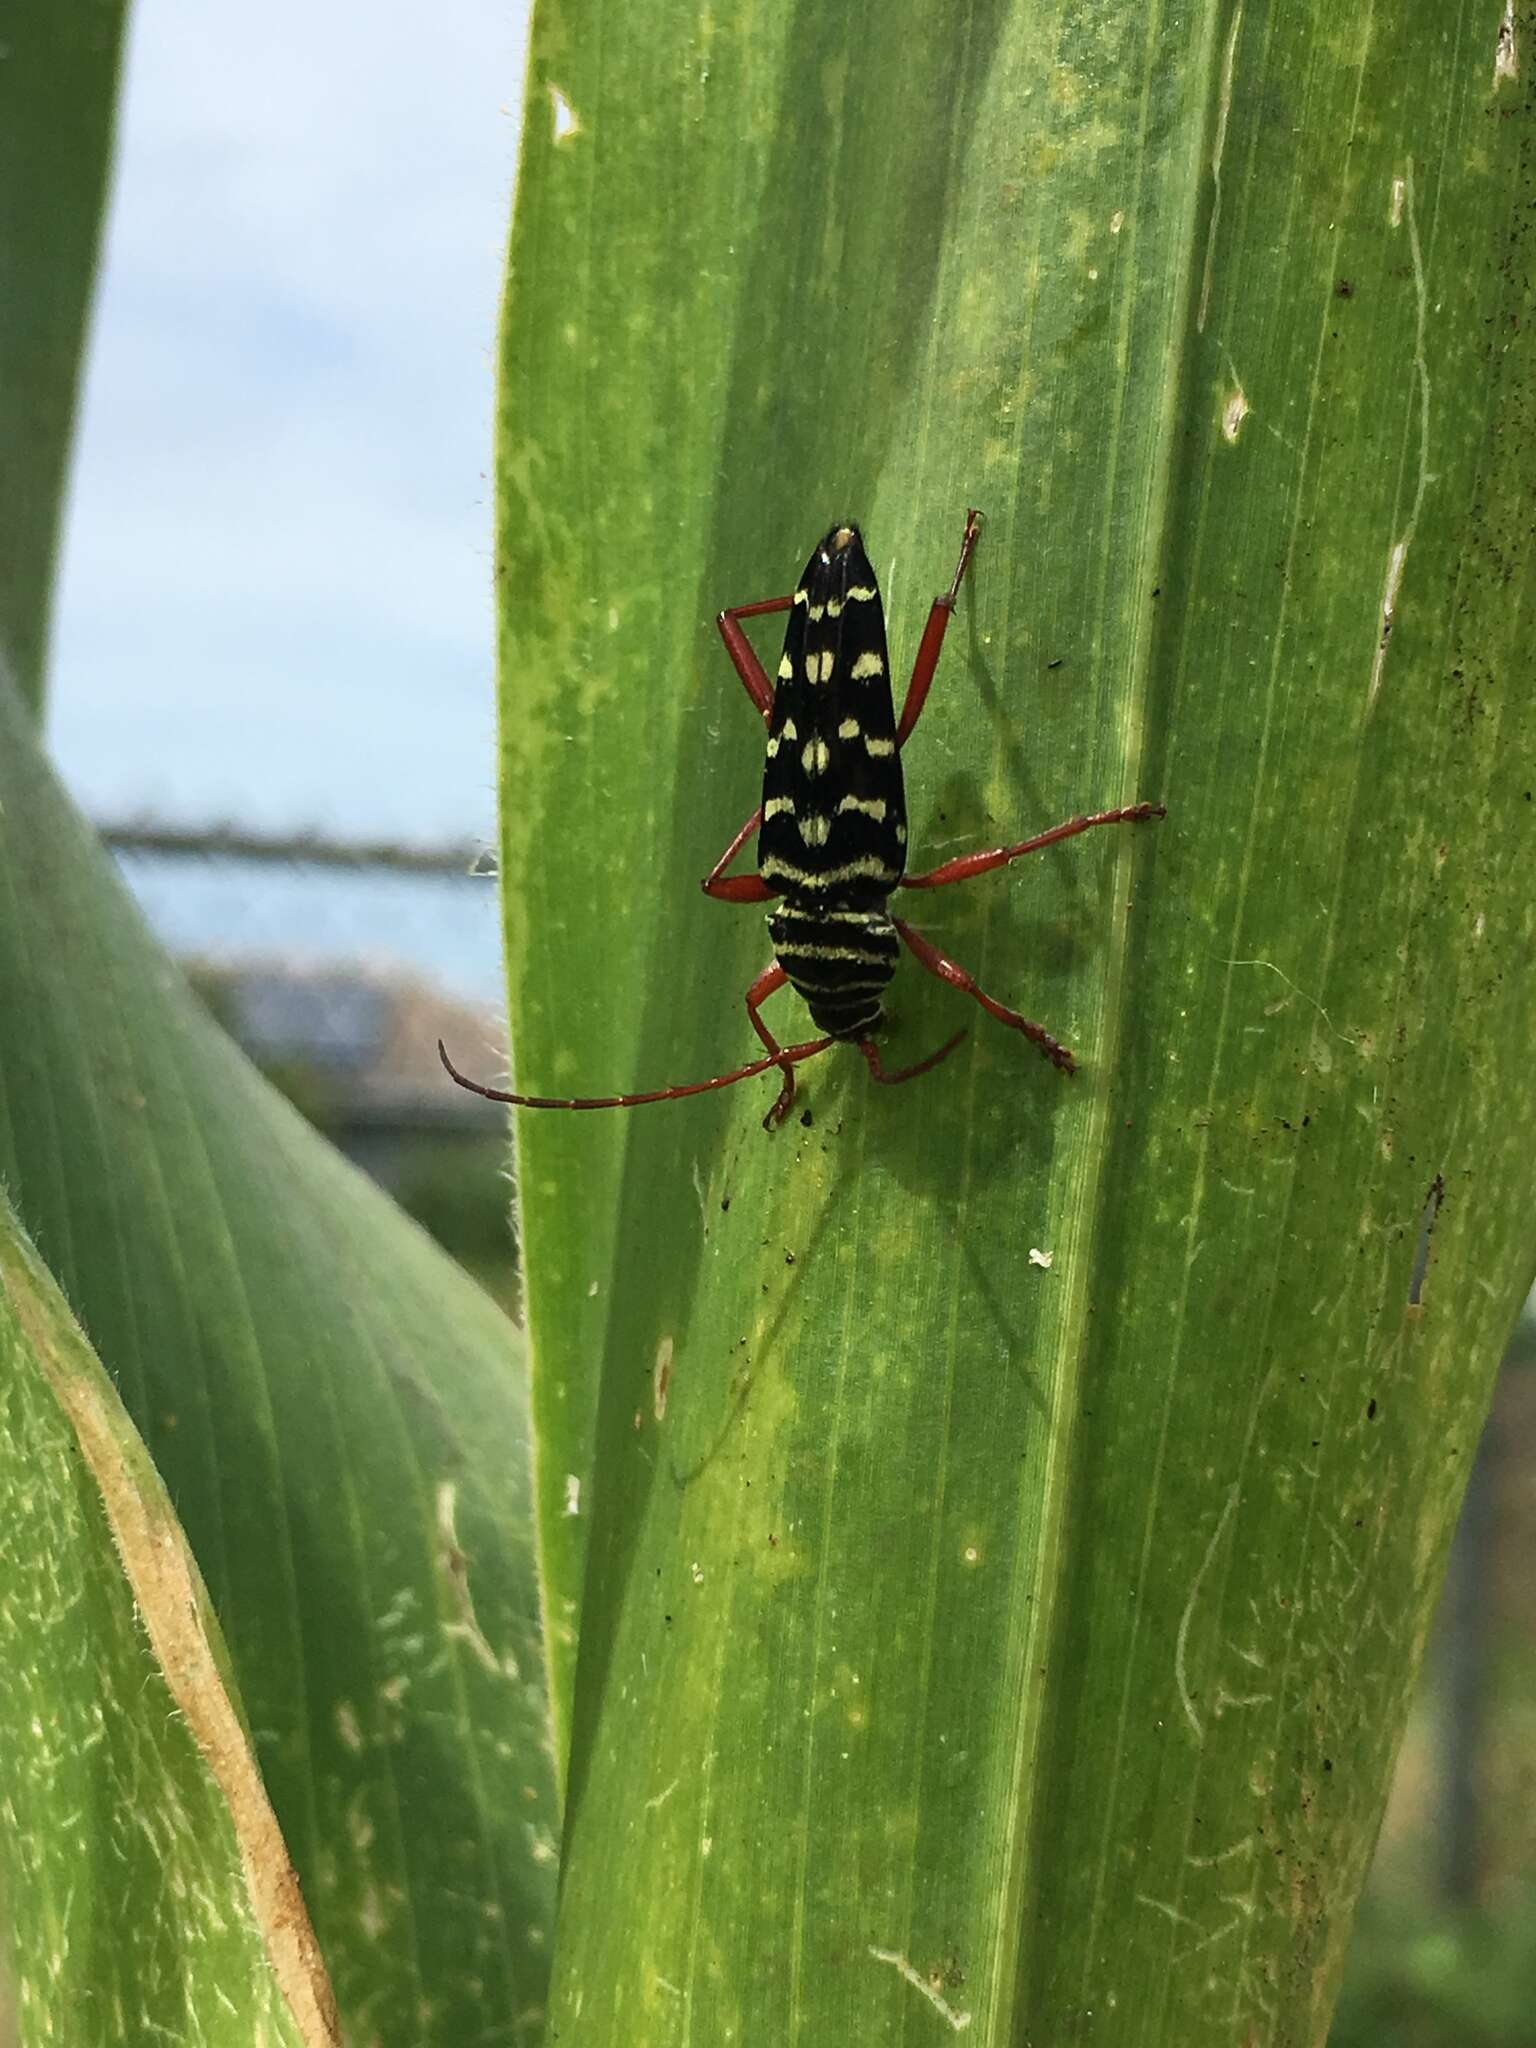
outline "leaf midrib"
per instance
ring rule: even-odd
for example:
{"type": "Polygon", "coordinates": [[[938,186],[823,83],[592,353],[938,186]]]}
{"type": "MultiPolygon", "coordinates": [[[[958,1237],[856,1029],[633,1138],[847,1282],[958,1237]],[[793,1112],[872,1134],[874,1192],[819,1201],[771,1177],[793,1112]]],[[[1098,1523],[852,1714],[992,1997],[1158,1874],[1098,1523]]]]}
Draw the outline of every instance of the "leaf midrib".
{"type": "MultiPolygon", "coordinates": [[[[1027,1675],[1032,1663],[1028,1648],[1040,1630],[1059,1634],[1077,1492],[1074,1481],[1092,1272],[1113,1189],[1106,1176],[1112,1080],[1130,1011],[1126,991],[1130,892],[1122,885],[1113,888],[1105,957],[1108,987],[1100,1014],[1100,1051],[1072,1226],[1066,1233],[1067,1304],[1060,1320],[1053,1381],[1056,1391],[1040,1523],[1043,1539],[1033,1557],[1024,1538],[1025,1504],[1016,1520],[1014,1617],[1026,1617],[1005,1655],[1006,1666],[1027,1675]]],[[[1139,552],[1129,565],[1128,583],[1139,590],[1141,567],[1165,560],[1176,474],[1175,443],[1186,394],[1199,280],[1196,248],[1217,121],[1216,90],[1222,47],[1214,5],[1206,14],[1205,43],[1194,69],[1204,81],[1205,118],[1194,124],[1179,216],[1177,281],[1170,304],[1181,309],[1164,362],[1149,464],[1153,482],[1139,552]]],[[[1025,1678],[1010,1792],[1001,1829],[1006,1880],[998,1889],[995,1964],[984,2022],[988,2038],[999,2042],[1013,2038],[1024,1900],[1040,1887],[1037,1875],[1050,1853],[1034,1828],[1039,1751],[1046,1721],[1045,1701],[1025,1678]]],[[[1151,655],[1158,617],[1151,605],[1137,603],[1123,725],[1126,787],[1140,795],[1139,772],[1148,750],[1151,655]]],[[[1150,154],[1146,146],[1153,79],[1153,55],[1165,11],[1159,4],[1148,9],[1136,174],[1126,222],[1144,233],[1142,206],[1150,154]]],[[[1104,501],[1112,505],[1119,463],[1125,380],[1115,380],[1112,427],[1106,438],[1104,501]]],[[[1107,545],[1102,556],[1097,618],[1103,620],[1118,555],[1107,545]]],[[[1129,289],[1122,296],[1117,342],[1123,356],[1134,323],[1136,299],[1129,289]]],[[[1128,837],[1114,852],[1117,884],[1135,856],[1136,840],[1128,837]]],[[[1093,1905],[1095,1923],[1102,1909],[1105,1857],[1100,1855],[1093,1905]]],[[[1244,0],[1238,0],[1227,33],[1236,38],[1244,0]]],[[[1082,1953],[1095,1953],[1091,1931],[1082,1953]]]]}

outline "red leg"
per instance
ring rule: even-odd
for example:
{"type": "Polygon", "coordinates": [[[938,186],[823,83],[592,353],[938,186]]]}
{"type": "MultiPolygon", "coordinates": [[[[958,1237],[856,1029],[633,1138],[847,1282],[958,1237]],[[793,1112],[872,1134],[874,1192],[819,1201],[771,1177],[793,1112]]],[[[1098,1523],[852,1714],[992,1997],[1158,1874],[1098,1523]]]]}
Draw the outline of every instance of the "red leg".
{"type": "Polygon", "coordinates": [[[726,609],[717,616],[716,624],[733,665],[750,698],[765,721],[771,716],[773,686],[748,638],[738,622],[743,619],[789,609],[793,602],[792,594],[782,597],[726,609]]]}
{"type": "Polygon", "coordinates": [[[967,513],[960,555],[948,592],[933,601],[918,651],[896,733],[896,746],[902,748],[921,715],[938,663],[946,631],[957,600],[959,587],[979,535],[982,515],[972,508],[967,513]]]}
{"type": "Polygon", "coordinates": [[[703,885],[710,896],[717,900],[739,903],[760,903],[774,900],[779,893],[768,886],[758,874],[723,877],[712,885],[708,881],[703,885]]]}
{"type": "Polygon", "coordinates": [[[738,902],[758,902],[770,900],[777,894],[758,875],[726,876],[724,871],[750,837],[759,829],[762,814],[760,807],[754,811],[734,837],[701,885],[705,893],[719,900],[738,902]]]}
{"type": "Polygon", "coordinates": [[[938,978],[972,996],[986,1011],[1000,1022],[1023,1033],[1057,1067],[1069,1075],[1075,1071],[1076,1063],[1072,1053],[1040,1025],[999,1003],[983,991],[968,972],[941,952],[911,926],[898,919],[893,921],[900,937],[921,965],[938,978]]]}
{"type": "Polygon", "coordinates": [[[887,1072],[881,1064],[877,1047],[871,1039],[856,1041],[858,1049],[865,1059],[874,1080],[884,1084],[900,1084],[926,1073],[947,1057],[968,1034],[962,1030],[955,1034],[936,1051],[912,1066],[895,1072],[887,1072]]]}
{"type": "MultiPolygon", "coordinates": [[[[753,1029],[771,1057],[777,1060],[783,1050],[760,1017],[760,1006],[787,983],[787,973],[776,959],[756,979],[746,992],[745,1003],[753,1029]]],[[[779,1095],[762,1121],[766,1132],[777,1128],[787,1115],[794,1099],[795,1081],[792,1064],[786,1061],[781,1068],[783,1079],[779,1095]]]]}
{"type": "Polygon", "coordinates": [[[1023,842],[957,857],[926,873],[904,877],[900,886],[910,888],[932,888],[971,878],[1096,826],[1165,817],[1164,805],[1147,802],[1088,815],[1081,815],[1023,842]]]}

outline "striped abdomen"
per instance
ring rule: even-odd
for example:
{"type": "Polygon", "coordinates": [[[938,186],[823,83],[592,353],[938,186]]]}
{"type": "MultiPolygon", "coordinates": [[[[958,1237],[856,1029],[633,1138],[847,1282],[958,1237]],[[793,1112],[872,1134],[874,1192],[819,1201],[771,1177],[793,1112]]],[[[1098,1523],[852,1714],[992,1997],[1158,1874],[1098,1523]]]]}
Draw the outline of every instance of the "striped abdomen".
{"type": "Polygon", "coordinates": [[[805,1001],[817,1030],[838,1039],[859,1040],[876,1029],[882,1018],[881,994],[891,979],[899,956],[899,941],[893,924],[883,910],[824,905],[791,898],[767,918],[776,956],[790,982],[805,1001]]]}

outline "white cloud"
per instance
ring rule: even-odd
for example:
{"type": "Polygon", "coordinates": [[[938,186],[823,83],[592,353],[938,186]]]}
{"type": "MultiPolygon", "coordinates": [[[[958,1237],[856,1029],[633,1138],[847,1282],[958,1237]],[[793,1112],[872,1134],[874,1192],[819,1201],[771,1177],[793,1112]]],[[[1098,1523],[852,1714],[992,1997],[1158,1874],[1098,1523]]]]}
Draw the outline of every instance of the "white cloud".
{"type": "Polygon", "coordinates": [[[90,808],[114,813],[155,803],[180,819],[231,811],[254,822],[421,836],[488,829],[491,811],[490,411],[494,325],[506,234],[526,28],[519,9],[472,0],[430,16],[397,0],[228,12],[171,0],[143,0],[135,18],[116,190],[89,374],[56,627],[52,733],[65,771],[90,808]]]}

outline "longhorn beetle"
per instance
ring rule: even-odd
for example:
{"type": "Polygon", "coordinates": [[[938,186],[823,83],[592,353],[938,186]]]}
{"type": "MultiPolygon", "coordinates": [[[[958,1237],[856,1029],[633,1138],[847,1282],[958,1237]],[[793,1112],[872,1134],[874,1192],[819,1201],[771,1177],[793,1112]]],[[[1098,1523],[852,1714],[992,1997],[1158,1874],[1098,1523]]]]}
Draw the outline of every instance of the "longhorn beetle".
{"type": "Polygon", "coordinates": [[[727,609],[716,622],[737,675],[768,730],[761,800],[701,884],[708,896],[735,903],[781,902],[767,920],[776,956],[745,993],[747,1013],[766,1056],[709,1079],[643,1093],[593,1098],[545,1098],[490,1088],[459,1073],[439,1040],[441,1061],[456,1083],[490,1099],[528,1108],[587,1109],[628,1107],[713,1091],[776,1068],[783,1080],[763,1128],[780,1125],[795,1099],[795,1067],[837,1042],[854,1043],[878,1083],[902,1083],[938,1065],[966,1035],[963,1030],[921,1061],[893,1073],[883,1068],[873,1036],[883,1021],[882,997],[904,945],[930,973],[970,995],[996,1020],[1020,1032],[1064,1073],[1076,1071],[1072,1053],[1044,1028],[988,996],[963,968],[886,907],[896,888],[937,888],[981,874],[1095,826],[1164,817],[1164,805],[1146,802],[1074,818],[1021,842],[959,856],[919,875],[905,875],[907,831],[900,753],[923,711],[961,583],[979,535],[982,515],[969,509],[958,561],[948,591],[933,600],[898,721],[893,710],[883,606],[858,527],[839,523],[816,546],[793,594],[727,609]],[[761,1007],[787,981],[803,998],[822,1037],[781,1047],[762,1020],[761,1007]],[[790,615],[776,680],[770,681],[743,629],[742,620],[779,611],[790,615]],[[758,873],[730,875],[725,870],[755,832],[759,842],[758,873]]]}

